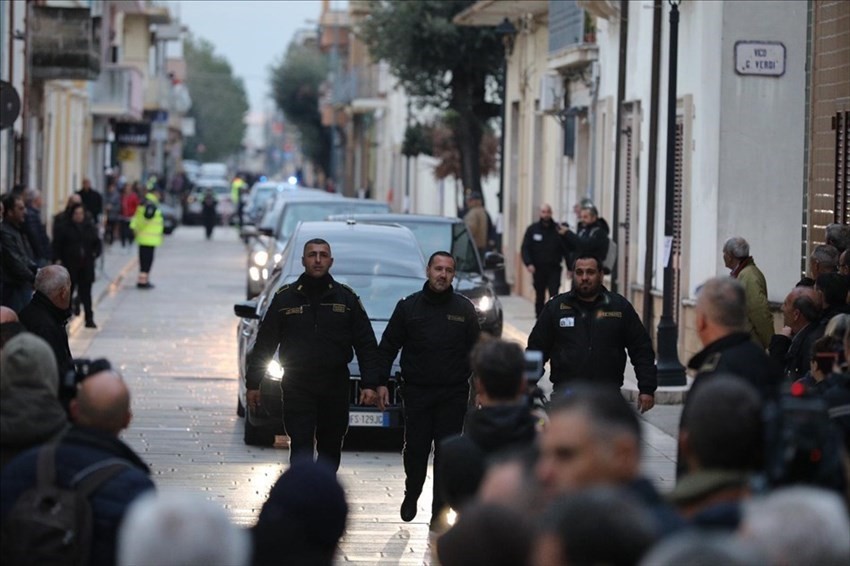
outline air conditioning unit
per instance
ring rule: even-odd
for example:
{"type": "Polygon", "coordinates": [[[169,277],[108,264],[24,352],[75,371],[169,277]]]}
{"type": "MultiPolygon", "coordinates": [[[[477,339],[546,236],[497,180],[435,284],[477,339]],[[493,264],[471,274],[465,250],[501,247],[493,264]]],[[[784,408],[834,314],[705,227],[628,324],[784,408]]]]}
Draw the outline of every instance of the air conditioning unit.
{"type": "Polygon", "coordinates": [[[562,110],[564,101],[564,86],[562,77],[558,74],[546,74],[541,77],[539,100],[540,100],[540,112],[547,114],[556,114],[562,110]]]}

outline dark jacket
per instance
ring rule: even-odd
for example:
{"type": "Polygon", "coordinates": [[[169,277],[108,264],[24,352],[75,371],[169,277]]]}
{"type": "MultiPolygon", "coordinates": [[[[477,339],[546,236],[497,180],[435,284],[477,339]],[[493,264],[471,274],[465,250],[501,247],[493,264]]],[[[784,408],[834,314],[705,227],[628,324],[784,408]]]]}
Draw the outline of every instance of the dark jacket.
{"type": "Polygon", "coordinates": [[[98,222],[100,215],[103,211],[103,198],[101,194],[92,188],[88,190],[81,189],[76,192],[80,196],[83,205],[86,210],[92,217],[95,223],[98,222]]]}
{"type": "Polygon", "coordinates": [[[688,367],[696,372],[696,376],[682,412],[687,410],[688,402],[695,388],[700,386],[708,378],[719,375],[734,375],[743,378],[758,390],[763,400],[772,399],[777,396],[782,378],[782,370],[778,363],[767,355],[761,347],[751,341],[749,332],[736,332],[719,339],[708,345],[688,362],[688,367]]]}
{"type": "Polygon", "coordinates": [[[809,373],[813,343],[821,337],[825,328],[817,320],[809,324],[792,337],[788,337],[779,333],[772,337],[768,350],[770,357],[782,367],[784,377],[793,381],[809,373]]]}
{"type": "Polygon", "coordinates": [[[97,229],[93,223],[86,219],[80,223],[69,221],[60,223],[53,242],[54,256],[68,270],[72,280],[76,281],[82,279],[94,280],[96,259],[102,254],[102,244],[98,234],[97,229]]]}
{"type": "Polygon", "coordinates": [[[572,259],[585,255],[589,255],[597,258],[600,262],[604,262],[607,254],[609,243],[609,228],[607,222],[598,217],[596,221],[588,225],[580,224],[576,232],[569,231],[565,236],[570,250],[570,255],[572,259]]]}
{"type": "Polygon", "coordinates": [[[463,435],[457,435],[446,439],[441,442],[439,465],[442,484],[440,488],[446,501],[452,508],[457,509],[472,499],[477,491],[485,472],[488,457],[502,449],[518,446],[530,446],[534,441],[536,435],[535,420],[527,403],[503,405],[482,408],[468,413],[465,420],[463,435]]]}
{"type": "MultiPolygon", "coordinates": [[[[90,565],[110,565],[116,563],[116,547],[118,530],[128,507],[136,497],[155,487],[149,476],[148,466],[124,443],[116,437],[103,432],[73,426],[61,439],[56,455],[57,481],[60,485],[69,486],[75,475],[89,467],[114,461],[126,463],[127,469],[110,479],[90,497],[93,516],[93,542],[90,565]]],[[[3,469],[0,490],[0,513],[5,517],[21,494],[35,485],[37,475],[36,468],[38,448],[32,448],[13,460],[3,469]]]]}
{"type": "Polygon", "coordinates": [[[257,389],[278,345],[280,362],[284,369],[284,380],[317,393],[343,392],[350,386],[348,364],[356,351],[361,370],[362,379],[376,381],[377,355],[376,339],[369,319],[357,295],[348,287],[337,282],[329,275],[321,281],[314,307],[307,291],[318,283],[304,273],[292,284],[282,286],[276,293],[259,327],[256,343],[250,355],[246,382],[248,389],[257,389]]]}
{"type": "Polygon", "coordinates": [[[41,265],[45,265],[51,261],[52,257],[52,251],[50,239],[47,234],[45,226],[42,220],[40,210],[27,205],[25,220],[26,231],[28,236],[34,259],[41,265]]]}
{"type": "Polygon", "coordinates": [[[546,223],[539,221],[530,225],[525,232],[521,247],[522,261],[526,266],[531,265],[540,270],[553,269],[559,269],[567,249],[565,238],[558,233],[557,224],[553,221],[546,223]]]}
{"type": "Polygon", "coordinates": [[[479,337],[480,329],[477,313],[471,301],[451,288],[443,293],[436,293],[430,290],[426,281],[422,291],[414,293],[398,302],[380,342],[379,349],[381,368],[379,375],[382,384],[386,384],[397,353],[401,349],[400,364],[403,382],[419,386],[454,386],[467,383],[471,373],[469,354],[479,337]]]}
{"type": "Polygon", "coordinates": [[[0,250],[2,254],[0,266],[0,276],[5,283],[14,286],[34,282],[36,268],[35,259],[23,226],[17,227],[5,220],[0,225],[0,250]]]}
{"type": "Polygon", "coordinates": [[[28,331],[41,337],[49,344],[55,355],[59,374],[56,378],[60,380],[60,398],[68,397],[68,392],[63,392],[62,381],[68,370],[72,368],[72,358],[66,328],[66,323],[70,315],[69,310],[63,310],[54,305],[50,299],[40,291],[36,291],[33,295],[31,302],[19,313],[20,322],[25,326],[28,331]]]}
{"type": "Polygon", "coordinates": [[[559,295],[546,304],[528,338],[528,350],[538,350],[543,353],[544,361],[550,360],[550,379],[556,387],[570,381],[581,380],[607,383],[619,388],[623,385],[627,351],[636,375],[640,393],[653,394],[657,387],[657,372],[653,347],[649,336],[631,304],[623,296],[603,289],[596,301],[590,302],[580,300],[574,290],[559,295]]]}
{"type": "Polygon", "coordinates": [[[821,316],[820,323],[822,329],[821,336],[823,332],[831,319],[835,316],[841,314],[850,314],[850,305],[844,304],[840,304],[827,307],[823,312],[821,316]]]}

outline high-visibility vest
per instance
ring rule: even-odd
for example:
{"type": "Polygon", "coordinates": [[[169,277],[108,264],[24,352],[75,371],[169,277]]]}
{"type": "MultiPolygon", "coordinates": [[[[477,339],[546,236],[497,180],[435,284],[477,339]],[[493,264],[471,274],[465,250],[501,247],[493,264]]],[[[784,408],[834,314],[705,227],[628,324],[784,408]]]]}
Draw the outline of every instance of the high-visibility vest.
{"type": "Polygon", "coordinates": [[[134,232],[136,241],[140,246],[157,247],[161,245],[163,240],[164,227],[164,223],[161,211],[159,207],[159,200],[154,194],[150,193],[145,196],[145,201],[137,207],[136,211],[131,221],[130,226],[134,232]],[[155,206],[155,212],[152,218],[146,218],[145,213],[149,205],[155,206]]]}
{"type": "Polygon", "coordinates": [[[241,178],[237,177],[233,181],[231,185],[231,199],[234,204],[238,204],[241,197],[241,192],[243,188],[247,185],[241,178]]]}

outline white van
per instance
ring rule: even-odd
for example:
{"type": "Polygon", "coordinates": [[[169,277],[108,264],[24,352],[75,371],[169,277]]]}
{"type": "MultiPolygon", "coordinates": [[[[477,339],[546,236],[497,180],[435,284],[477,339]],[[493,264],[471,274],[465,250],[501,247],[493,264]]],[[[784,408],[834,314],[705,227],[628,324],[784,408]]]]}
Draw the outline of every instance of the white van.
{"type": "Polygon", "coordinates": [[[199,178],[204,179],[209,179],[228,180],[228,168],[225,163],[213,162],[200,164],[199,178]]]}

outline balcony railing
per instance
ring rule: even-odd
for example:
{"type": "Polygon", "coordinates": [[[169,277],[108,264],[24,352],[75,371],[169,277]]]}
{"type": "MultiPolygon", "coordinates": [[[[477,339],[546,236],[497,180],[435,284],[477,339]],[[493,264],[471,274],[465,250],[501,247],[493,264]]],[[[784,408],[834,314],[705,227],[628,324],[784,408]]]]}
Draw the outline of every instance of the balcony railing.
{"type": "Polygon", "coordinates": [[[99,47],[94,34],[90,8],[69,8],[35,5],[31,7],[33,16],[30,30],[30,44],[32,75],[35,79],[52,80],[57,79],[80,80],[95,80],[99,74],[101,65],[99,47]]]}
{"type": "Polygon", "coordinates": [[[143,77],[141,71],[133,66],[108,66],[103,69],[96,82],[92,84],[91,98],[92,114],[109,117],[121,117],[139,120],[142,116],[143,108],[143,77]]]}
{"type": "Polygon", "coordinates": [[[373,109],[383,97],[380,91],[379,68],[376,64],[375,65],[359,66],[339,74],[333,85],[332,94],[332,103],[338,106],[351,105],[354,109],[361,108],[366,110],[373,109]]]}
{"type": "Polygon", "coordinates": [[[170,81],[167,77],[159,76],[149,76],[144,93],[144,109],[149,110],[167,110],[170,105],[170,93],[171,85],[170,81]]]}

